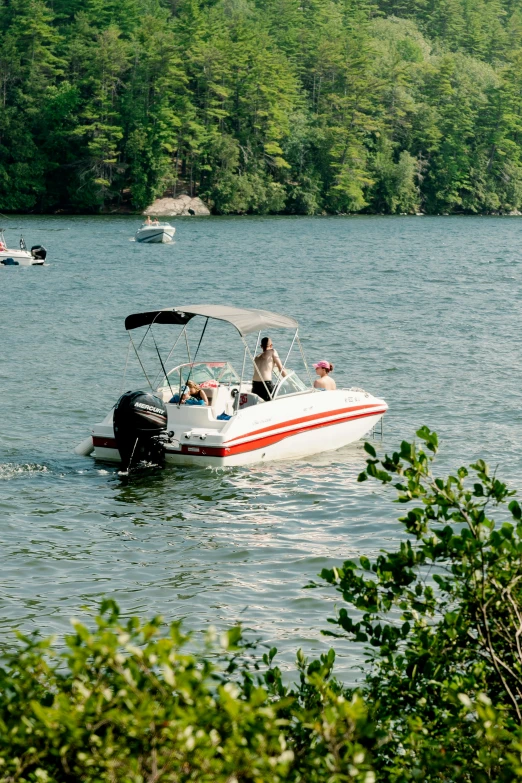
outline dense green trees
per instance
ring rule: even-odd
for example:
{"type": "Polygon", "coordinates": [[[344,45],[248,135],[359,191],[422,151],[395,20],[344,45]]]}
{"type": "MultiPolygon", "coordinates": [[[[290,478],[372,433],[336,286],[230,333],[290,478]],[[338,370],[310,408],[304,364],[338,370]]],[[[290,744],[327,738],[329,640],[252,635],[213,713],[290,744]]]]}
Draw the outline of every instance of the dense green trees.
{"type": "Polygon", "coordinates": [[[451,212],[509,211],[522,207],[522,161],[520,135],[522,104],[522,6],[515,0],[143,0],[0,0],[0,210],[27,210],[144,208],[159,193],[188,191],[208,199],[217,213],[272,212],[451,212]]]}

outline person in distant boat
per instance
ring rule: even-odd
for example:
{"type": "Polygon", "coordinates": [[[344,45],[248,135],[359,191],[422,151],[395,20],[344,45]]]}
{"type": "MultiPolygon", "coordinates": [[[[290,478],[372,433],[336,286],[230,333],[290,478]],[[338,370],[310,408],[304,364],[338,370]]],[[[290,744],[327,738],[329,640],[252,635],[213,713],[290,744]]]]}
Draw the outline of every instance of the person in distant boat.
{"type": "Polygon", "coordinates": [[[151,226],[152,224],[151,218],[150,215],[147,215],[147,217],[145,223],[147,226],[151,226]]]}
{"type": "Polygon", "coordinates": [[[255,365],[252,386],[252,393],[256,394],[264,400],[268,401],[272,399],[274,388],[272,377],[274,366],[279,370],[282,376],[286,376],[286,372],[284,369],[278,354],[274,348],[270,337],[264,337],[261,341],[262,352],[253,360],[255,365]]]}
{"type": "Polygon", "coordinates": [[[322,390],[336,390],[336,383],[328,374],[333,371],[334,367],[330,362],[323,360],[313,365],[318,376],[314,383],[314,388],[322,390]]]}
{"type": "Polygon", "coordinates": [[[188,379],[187,384],[189,395],[189,399],[202,401],[205,405],[209,404],[208,398],[206,394],[200,386],[194,382],[188,379]]]}
{"type": "Polygon", "coordinates": [[[152,225],[157,226],[159,225],[159,221],[157,217],[153,219],[152,225]]]}

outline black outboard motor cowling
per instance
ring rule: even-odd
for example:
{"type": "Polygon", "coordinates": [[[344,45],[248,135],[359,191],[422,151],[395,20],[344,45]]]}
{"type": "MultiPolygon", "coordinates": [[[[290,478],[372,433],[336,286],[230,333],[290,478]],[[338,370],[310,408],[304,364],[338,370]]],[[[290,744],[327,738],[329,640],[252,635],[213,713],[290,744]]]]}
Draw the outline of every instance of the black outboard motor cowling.
{"type": "Polygon", "coordinates": [[[120,397],[115,407],[113,420],[115,439],[121,457],[123,470],[128,470],[141,461],[164,466],[165,451],[162,434],[166,432],[168,415],[166,407],[161,399],[150,393],[142,391],[128,391],[120,397]]]}
{"type": "Polygon", "coordinates": [[[45,260],[47,255],[47,251],[43,246],[39,245],[31,246],[31,254],[34,259],[39,260],[45,260]]]}

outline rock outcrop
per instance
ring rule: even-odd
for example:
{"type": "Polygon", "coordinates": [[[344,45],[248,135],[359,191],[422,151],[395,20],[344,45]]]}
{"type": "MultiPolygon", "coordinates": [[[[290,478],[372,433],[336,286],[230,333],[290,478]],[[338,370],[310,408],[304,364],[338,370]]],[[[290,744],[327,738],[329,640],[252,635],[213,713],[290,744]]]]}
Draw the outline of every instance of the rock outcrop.
{"type": "Polygon", "coordinates": [[[148,207],[144,210],[143,214],[158,217],[166,217],[190,215],[202,216],[206,216],[210,215],[210,211],[203,201],[197,197],[191,197],[187,195],[181,195],[174,198],[165,198],[157,199],[148,207]]]}

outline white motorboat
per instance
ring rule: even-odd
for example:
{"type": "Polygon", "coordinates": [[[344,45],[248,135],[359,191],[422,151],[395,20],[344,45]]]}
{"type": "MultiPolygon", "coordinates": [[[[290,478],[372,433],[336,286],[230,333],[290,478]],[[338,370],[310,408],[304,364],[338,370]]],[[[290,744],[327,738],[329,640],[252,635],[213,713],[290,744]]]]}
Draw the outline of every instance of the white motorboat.
{"type": "Polygon", "coordinates": [[[169,243],[173,241],[176,228],[167,223],[154,223],[150,224],[144,223],[135,235],[135,241],[142,243],[169,243]]]}
{"type": "Polygon", "coordinates": [[[47,254],[46,249],[40,245],[34,245],[29,252],[22,236],[20,237],[19,248],[15,249],[8,248],[4,235],[4,229],[0,229],[0,265],[7,266],[27,266],[44,265],[47,254]]]}
{"type": "Polygon", "coordinates": [[[141,351],[146,336],[158,325],[178,325],[182,327],[170,355],[194,317],[205,319],[196,354],[187,362],[178,364],[168,371],[158,349],[156,338],[151,334],[161,367],[157,386],[148,379],[150,390],[125,393],[102,422],[94,426],[91,436],[76,447],[76,454],[93,454],[96,459],[123,463],[124,469],[138,461],[221,467],[244,465],[263,461],[299,458],[340,448],[361,438],[373,428],[388,408],[385,401],[357,388],[346,388],[326,391],[314,389],[299,339],[297,322],[291,318],[262,310],[253,310],[217,305],[196,305],[133,314],[126,318],[125,325],[130,337],[129,350],[134,349],[142,367],[141,351]],[[247,358],[255,359],[246,337],[256,331],[258,346],[262,330],[291,329],[295,333],[284,364],[286,374],[278,377],[271,399],[265,401],[252,392],[252,382],[243,378],[247,358]],[[208,323],[212,319],[228,323],[238,331],[244,347],[242,374],[238,374],[227,360],[197,361],[197,354],[208,323]],[[180,404],[179,398],[191,378],[205,390],[209,405],[180,404]],[[305,383],[287,364],[292,348],[297,341],[310,383],[305,383]],[[132,338],[133,329],[148,328],[138,350],[132,338]]]}

